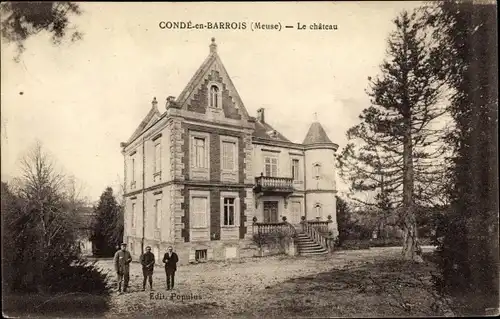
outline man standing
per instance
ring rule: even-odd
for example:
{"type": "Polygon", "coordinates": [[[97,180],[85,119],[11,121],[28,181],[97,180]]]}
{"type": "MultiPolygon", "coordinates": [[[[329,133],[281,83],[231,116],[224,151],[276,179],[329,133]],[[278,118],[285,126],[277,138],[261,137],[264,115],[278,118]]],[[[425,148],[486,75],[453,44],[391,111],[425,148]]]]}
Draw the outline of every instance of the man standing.
{"type": "Polygon", "coordinates": [[[167,290],[170,290],[174,288],[174,280],[175,272],[177,269],[176,265],[178,261],[179,260],[177,255],[173,250],[172,246],[169,246],[163,258],[163,263],[165,263],[165,267],[167,286],[167,290]]]}
{"type": "Polygon", "coordinates": [[[140,259],[141,261],[143,273],[143,291],[146,291],[145,290],[147,279],[149,279],[150,290],[152,290],[152,278],[155,262],[155,256],[151,251],[151,247],[147,245],[146,249],[146,253],[142,254],[140,259]]]}
{"type": "Polygon", "coordinates": [[[130,253],[126,250],[127,244],[122,242],[121,249],[115,253],[114,260],[115,270],[117,274],[118,286],[118,292],[122,292],[122,281],[124,281],[123,286],[123,292],[126,292],[128,287],[129,281],[129,265],[132,260],[130,253]]]}

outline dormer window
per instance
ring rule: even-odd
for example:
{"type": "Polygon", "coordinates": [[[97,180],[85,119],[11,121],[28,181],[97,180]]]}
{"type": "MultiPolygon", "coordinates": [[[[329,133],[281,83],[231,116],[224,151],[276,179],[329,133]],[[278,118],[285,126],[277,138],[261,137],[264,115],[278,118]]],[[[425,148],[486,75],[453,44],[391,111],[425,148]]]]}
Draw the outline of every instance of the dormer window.
{"type": "Polygon", "coordinates": [[[221,106],[221,93],[219,87],[215,84],[211,84],[209,90],[210,94],[209,95],[209,104],[211,108],[220,108],[221,106]]]}
{"type": "Polygon", "coordinates": [[[274,130],[270,130],[272,131],[268,131],[268,135],[272,138],[274,139],[278,138],[277,132],[274,130]]]}

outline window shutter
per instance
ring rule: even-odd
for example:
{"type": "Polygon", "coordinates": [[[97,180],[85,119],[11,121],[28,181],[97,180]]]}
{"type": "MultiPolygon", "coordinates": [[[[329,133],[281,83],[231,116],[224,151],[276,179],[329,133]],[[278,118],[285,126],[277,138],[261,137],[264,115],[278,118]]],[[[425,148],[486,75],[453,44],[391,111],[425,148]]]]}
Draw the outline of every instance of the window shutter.
{"type": "Polygon", "coordinates": [[[225,142],[223,142],[222,152],[223,168],[224,170],[228,169],[228,154],[227,143],[225,142]]]}
{"type": "Polygon", "coordinates": [[[234,160],[235,156],[235,143],[229,142],[223,142],[223,151],[222,149],[223,157],[223,169],[228,170],[234,170],[235,166],[234,160]]]}
{"type": "Polygon", "coordinates": [[[193,138],[195,137],[191,137],[191,157],[190,155],[191,162],[191,167],[195,167],[196,149],[195,141],[197,141],[193,138]]]}
{"type": "Polygon", "coordinates": [[[238,197],[236,197],[234,202],[235,206],[234,213],[235,211],[234,222],[237,227],[238,226],[240,225],[240,198],[238,197]]]}
{"type": "Polygon", "coordinates": [[[229,153],[228,157],[229,161],[229,169],[234,170],[235,165],[234,161],[235,155],[235,144],[233,143],[231,143],[227,146],[229,146],[229,153]]]}
{"type": "Polygon", "coordinates": [[[156,228],[161,228],[162,210],[162,201],[161,199],[157,199],[155,204],[156,216],[156,228]]]}
{"type": "Polygon", "coordinates": [[[208,200],[207,198],[203,198],[204,208],[205,208],[203,212],[203,226],[208,227],[208,221],[207,217],[210,211],[210,208],[208,204],[208,200]]]}
{"type": "Polygon", "coordinates": [[[157,172],[161,171],[161,144],[159,143],[155,145],[155,172],[157,172]]]}
{"type": "Polygon", "coordinates": [[[203,168],[208,168],[208,151],[207,147],[208,147],[206,138],[205,140],[204,138],[202,141],[201,139],[202,150],[200,155],[201,157],[200,164],[201,164],[203,168]]]}

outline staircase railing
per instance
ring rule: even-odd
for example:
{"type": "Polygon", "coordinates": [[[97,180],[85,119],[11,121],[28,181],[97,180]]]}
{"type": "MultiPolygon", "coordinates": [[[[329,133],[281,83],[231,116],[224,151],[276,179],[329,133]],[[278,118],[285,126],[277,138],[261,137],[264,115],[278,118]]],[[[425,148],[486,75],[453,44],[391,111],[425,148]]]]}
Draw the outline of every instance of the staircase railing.
{"type": "Polygon", "coordinates": [[[314,221],[307,221],[308,224],[316,229],[321,233],[328,233],[329,231],[329,229],[328,229],[330,221],[316,221],[312,220],[314,221]]]}
{"type": "Polygon", "coordinates": [[[332,252],[334,248],[334,239],[324,235],[321,231],[323,227],[316,227],[315,222],[312,223],[308,221],[301,221],[303,232],[307,235],[315,242],[330,252],[332,252]]]}

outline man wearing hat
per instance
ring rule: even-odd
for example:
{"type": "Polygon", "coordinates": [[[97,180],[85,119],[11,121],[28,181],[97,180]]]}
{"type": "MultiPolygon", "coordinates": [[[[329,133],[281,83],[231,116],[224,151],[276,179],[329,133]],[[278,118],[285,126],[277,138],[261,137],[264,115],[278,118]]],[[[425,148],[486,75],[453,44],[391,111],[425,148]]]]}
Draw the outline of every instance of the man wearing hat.
{"type": "Polygon", "coordinates": [[[129,265],[132,260],[130,253],[126,250],[127,246],[126,242],[121,244],[121,249],[116,252],[114,258],[115,271],[117,272],[118,287],[118,291],[121,292],[122,290],[122,281],[124,281],[123,286],[123,292],[126,292],[128,287],[129,281],[129,265]]]}
{"type": "Polygon", "coordinates": [[[154,268],[155,260],[155,255],[151,252],[151,248],[152,247],[148,246],[146,248],[146,252],[142,254],[140,259],[141,261],[143,272],[143,291],[146,291],[145,290],[147,279],[149,279],[150,290],[152,290],[152,277],[154,268]]]}

